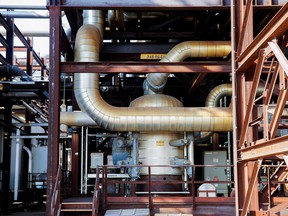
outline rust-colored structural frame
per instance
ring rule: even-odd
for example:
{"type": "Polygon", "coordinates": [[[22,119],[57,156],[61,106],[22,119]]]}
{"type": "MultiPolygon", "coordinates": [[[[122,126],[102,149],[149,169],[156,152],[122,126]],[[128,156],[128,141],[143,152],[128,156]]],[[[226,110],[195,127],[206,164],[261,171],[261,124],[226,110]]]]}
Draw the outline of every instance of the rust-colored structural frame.
{"type": "MultiPolygon", "coordinates": [[[[253,10],[252,1],[248,0],[246,6],[243,0],[231,0],[232,46],[232,61],[233,103],[234,131],[233,135],[235,163],[237,163],[236,176],[236,215],[268,215],[274,215],[282,209],[286,208],[288,204],[281,199],[273,199],[271,208],[260,212],[259,194],[255,185],[258,179],[258,174],[261,164],[268,158],[280,157],[288,151],[286,143],[288,136],[275,137],[275,133],[278,128],[288,93],[286,75],[287,65],[282,50],[287,42],[286,33],[288,29],[288,4],[284,5],[257,37],[253,39],[253,10]],[[272,55],[279,61],[279,69],[272,64],[273,74],[279,74],[280,86],[279,102],[275,106],[274,118],[269,122],[265,112],[263,112],[263,116],[257,116],[255,101],[255,93],[260,77],[264,72],[265,64],[272,55]],[[260,124],[260,118],[265,137],[260,139],[257,135],[257,128],[260,124]],[[278,38],[278,43],[272,40],[278,38]],[[281,204],[276,205],[276,201],[281,204]]],[[[47,215],[52,215],[50,207],[55,184],[58,166],[58,159],[59,151],[58,147],[59,127],[59,91],[60,87],[59,83],[60,71],[71,72],[79,72],[78,70],[85,68],[86,72],[92,71],[96,68],[106,72],[132,71],[135,66],[135,72],[157,72],[162,69],[160,64],[140,65],[131,64],[121,65],[86,64],[60,64],[60,56],[61,22],[60,18],[61,10],[82,8],[83,9],[95,8],[102,9],[121,9],[125,8],[158,9],[169,10],[169,8],[178,9],[188,9],[202,6],[188,5],[176,0],[169,0],[163,6],[163,1],[157,0],[153,1],[133,1],[125,0],[109,2],[105,1],[94,2],[81,0],[77,1],[65,0],[60,3],[56,0],[52,0],[48,3],[50,14],[50,70],[49,99],[50,103],[49,112],[48,162],[47,187],[47,215]]],[[[193,64],[179,63],[166,65],[165,72],[174,72],[179,69],[183,72],[193,72],[193,64]]],[[[269,101],[273,90],[271,86],[275,84],[275,78],[272,74],[272,79],[268,81],[263,95],[263,110],[268,109],[269,101]]],[[[221,65],[221,72],[227,72],[227,65],[221,65]]],[[[200,73],[212,72],[207,70],[200,73]]],[[[222,5],[217,7],[230,7],[222,5]]],[[[216,64],[211,67],[220,66],[216,64]]]]}
{"type": "MultiPolygon", "coordinates": [[[[288,152],[287,143],[287,135],[276,135],[277,130],[287,128],[286,124],[280,124],[287,99],[287,60],[283,53],[287,43],[288,17],[288,3],[284,5],[267,25],[255,38],[245,37],[245,35],[253,35],[253,19],[247,19],[251,11],[252,1],[247,1],[246,5],[241,1],[237,2],[234,7],[234,24],[235,30],[234,40],[236,49],[234,57],[236,61],[233,67],[234,95],[234,109],[239,115],[235,116],[234,140],[235,150],[237,149],[234,154],[237,159],[237,188],[236,192],[237,200],[237,215],[279,215],[280,211],[287,208],[285,197],[277,199],[277,204],[275,199],[271,198],[272,189],[268,186],[268,197],[269,203],[268,207],[263,207],[263,200],[268,199],[258,192],[258,187],[255,187],[256,183],[261,181],[258,174],[262,163],[266,160],[274,160],[281,161],[283,155],[288,152]],[[264,91],[260,97],[256,97],[256,90],[261,78],[262,82],[264,77],[266,78],[264,91]],[[272,95],[276,93],[278,96],[277,102],[271,102],[272,95]],[[262,129],[263,137],[258,137],[258,132],[260,128],[262,129]],[[245,14],[244,19],[240,14],[245,14]],[[262,112],[258,111],[262,108],[262,112]]],[[[282,177],[286,169],[282,169],[282,177]]],[[[269,178],[267,182],[270,182],[270,177],[268,173],[269,178]]]]}

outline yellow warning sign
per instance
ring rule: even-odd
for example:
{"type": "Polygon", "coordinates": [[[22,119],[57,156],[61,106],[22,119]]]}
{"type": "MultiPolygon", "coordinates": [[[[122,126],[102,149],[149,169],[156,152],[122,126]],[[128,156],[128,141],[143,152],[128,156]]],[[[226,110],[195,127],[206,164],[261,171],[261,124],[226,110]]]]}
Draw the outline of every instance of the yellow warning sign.
{"type": "Polygon", "coordinates": [[[158,60],[163,58],[166,54],[154,53],[143,53],[140,55],[140,59],[145,60],[158,60]]]}
{"type": "Polygon", "coordinates": [[[163,140],[157,140],[156,143],[157,146],[164,146],[165,144],[163,140]]]}

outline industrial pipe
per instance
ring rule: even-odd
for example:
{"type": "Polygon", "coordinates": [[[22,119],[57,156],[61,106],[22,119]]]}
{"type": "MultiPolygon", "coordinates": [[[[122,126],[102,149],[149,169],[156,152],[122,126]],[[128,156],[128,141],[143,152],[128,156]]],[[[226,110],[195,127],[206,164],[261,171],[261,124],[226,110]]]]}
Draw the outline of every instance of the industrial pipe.
{"type": "Polygon", "coordinates": [[[19,67],[8,64],[4,66],[0,66],[0,77],[4,77],[8,76],[6,77],[17,76],[21,76],[21,80],[24,81],[34,81],[30,78],[29,78],[28,74],[26,72],[19,68],[19,67]]]}
{"type": "Polygon", "coordinates": [[[27,153],[29,158],[28,165],[28,176],[29,188],[32,188],[32,181],[31,183],[32,179],[32,175],[31,177],[32,171],[32,164],[33,158],[31,150],[25,146],[23,146],[23,148],[27,153]]]}
{"type": "Polygon", "coordinates": [[[49,12],[47,11],[41,11],[41,13],[38,11],[0,11],[0,12],[4,18],[44,18],[48,19],[49,17],[49,12]]]}
{"type": "MultiPolygon", "coordinates": [[[[165,107],[115,107],[106,103],[99,92],[99,74],[83,73],[76,73],[74,79],[74,90],[76,99],[81,110],[86,112],[96,123],[99,126],[108,130],[117,131],[204,131],[232,131],[232,108],[211,108],[207,107],[201,108],[165,107]]],[[[75,62],[97,62],[99,59],[99,49],[101,45],[101,30],[103,21],[90,21],[84,18],[84,25],[78,31],[75,43],[75,62]]]]}
{"type": "MultiPolygon", "coordinates": [[[[225,57],[230,53],[231,49],[230,41],[186,41],[188,42],[183,42],[177,45],[170,50],[167,55],[162,58],[159,62],[181,62],[190,57],[225,57]]],[[[148,93],[158,93],[162,91],[166,84],[169,73],[149,73],[146,79],[146,83],[149,90],[148,93]]]]}
{"type": "MultiPolygon", "coordinates": [[[[233,84],[222,84],[218,86],[217,86],[210,91],[206,99],[205,106],[208,107],[217,107],[219,104],[220,99],[226,96],[232,96],[232,90],[233,92],[232,85],[233,84]]],[[[195,139],[195,142],[201,142],[205,141],[210,138],[213,134],[213,132],[202,132],[199,137],[195,139]]],[[[264,85],[263,83],[259,83],[256,94],[258,95],[264,92],[264,85]]]]}
{"type": "MultiPolygon", "coordinates": [[[[14,185],[14,200],[18,200],[19,184],[20,172],[21,172],[20,168],[21,160],[21,154],[20,150],[22,146],[19,138],[16,138],[15,153],[15,162],[14,185]]],[[[19,136],[20,136],[20,129],[17,129],[16,131],[16,135],[19,136]]]]}

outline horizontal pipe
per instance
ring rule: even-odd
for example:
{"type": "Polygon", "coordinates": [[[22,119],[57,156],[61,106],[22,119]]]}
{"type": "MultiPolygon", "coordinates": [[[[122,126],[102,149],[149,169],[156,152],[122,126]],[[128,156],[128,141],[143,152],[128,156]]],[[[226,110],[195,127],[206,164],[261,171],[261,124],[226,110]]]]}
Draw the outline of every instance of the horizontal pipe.
{"type": "Polygon", "coordinates": [[[0,12],[4,18],[34,18],[44,18],[48,19],[49,17],[49,12],[47,11],[42,12],[36,11],[0,11],[0,12]]]}
{"type": "MultiPolygon", "coordinates": [[[[232,131],[232,112],[231,108],[201,107],[194,108],[174,107],[114,107],[107,103],[101,96],[99,89],[99,73],[92,74],[88,73],[76,73],[74,77],[74,91],[77,102],[81,110],[86,112],[96,123],[99,126],[105,129],[113,131],[232,131]]],[[[102,36],[101,32],[102,26],[100,21],[98,22],[93,19],[93,23],[89,18],[84,18],[85,23],[78,31],[75,43],[75,62],[95,62],[99,61],[99,51],[101,44],[101,40],[102,36]]],[[[101,17],[96,15],[92,13],[94,17],[101,17]]],[[[187,56],[185,54],[183,58],[187,56]]]]}

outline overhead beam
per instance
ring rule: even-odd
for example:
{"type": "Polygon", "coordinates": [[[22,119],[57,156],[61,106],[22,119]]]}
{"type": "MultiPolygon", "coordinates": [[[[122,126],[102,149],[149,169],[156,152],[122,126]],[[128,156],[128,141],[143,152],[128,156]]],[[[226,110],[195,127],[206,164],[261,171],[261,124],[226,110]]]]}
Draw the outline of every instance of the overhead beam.
{"type": "Polygon", "coordinates": [[[94,72],[103,73],[156,73],[154,72],[161,73],[199,73],[203,72],[208,73],[231,73],[231,65],[229,62],[217,63],[212,63],[202,62],[204,63],[196,62],[190,63],[186,62],[176,63],[153,62],[149,63],[145,62],[101,62],[91,63],[67,62],[63,62],[60,66],[60,71],[63,73],[78,73],[82,72],[89,73],[96,73],[94,72]]]}
{"type": "Polygon", "coordinates": [[[266,26],[256,37],[253,41],[241,54],[236,60],[237,61],[239,66],[238,67],[237,72],[245,72],[248,67],[252,65],[257,58],[260,49],[266,47],[268,42],[275,38],[276,38],[284,33],[288,28],[288,3],[286,3],[266,26]]]}
{"type": "MultiPolygon", "coordinates": [[[[63,0],[61,3],[61,7],[66,8],[87,8],[110,9],[120,9],[124,8],[126,9],[130,8],[134,10],[137,9],[165,9],[186,9],[198,7],[201,8],[205,7],[209,8],[218,9],[217,7],[224,7],[224,1],[218,0],[217,1],[213,0],[191,1],[168,0],[165,1],[161,0],[140,0],[136,1],[126,0],[115,0],[111,1],[103,0],[94,1],[80,0],[74,1],[76,0],[63,0]]],[[[226,5],[227,9],[229,9],[229,5],[226,5]]]]}
{"type": "Polygon", "coordinates": [[[255,160],[259,158],[265,158],[277,155],[286,154],[288,151],[288,147],[287,143],[288,135],[283,136],[273,139],[269,140],[260,144],[256,144],[252,146],[241,149],[239,149],[240,155],[239,161],[246,161],[255,160]]]}

